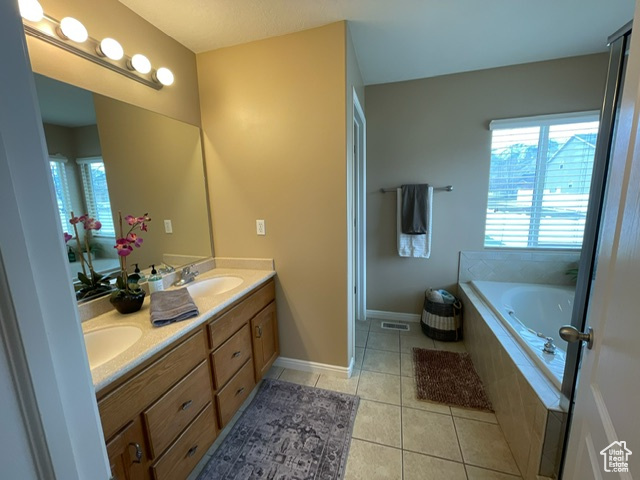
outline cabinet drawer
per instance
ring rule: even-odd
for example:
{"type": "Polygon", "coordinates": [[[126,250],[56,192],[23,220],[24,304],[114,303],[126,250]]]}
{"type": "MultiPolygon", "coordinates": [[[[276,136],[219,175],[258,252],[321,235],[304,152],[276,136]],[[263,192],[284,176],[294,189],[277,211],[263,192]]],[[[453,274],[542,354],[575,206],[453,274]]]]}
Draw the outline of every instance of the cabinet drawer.
{"type": "Polygon", "coordinates": [[[210,324],[208,329],[211,349],[215,350],[252,318],[257,313],[275,298],[275,285],[273,281],[270,281],[254,293],[244,299],[237,305],[210,324]]]}
{"type": "Polygon", "coordinates": [[[240,370],[216,396],[218,404],[218,408],[222,428],[226,425],[251,392],[255,385],[252,361],[248,361],[240,370]]]}
{"type": "Polygon", "coordinates": [[[204,332],[202,330],[197,333],[170,351],[100,400],[98,404],[104,432],[105,438],[109,438],[133,417],[138,414],[202,361],[206,356],[204,332]]]}
{"type": "Polygon", "coordinates": [[[156,480],[173,480],[186,478],[207,451],[217,434],[213,404],[210,403],[159,460],[152,467],[156,480]]]}
{"type": "Polygon", "coordinates": [[[245,325],[242,329],[235,334],[217,350],[212,354],[215,385],[218,390],[226,384],[226,383],[244,364],[251,356],[251,335],[249,325],[245,325]]]}
{"type": "Polygon", "coordinates": [[[160,455],[176,437],[193,419],[212,398],[208,364],[204,361],[148,409],[144,413],[147,427],[149,432],[149,436],[153,457],[160,455]]]}

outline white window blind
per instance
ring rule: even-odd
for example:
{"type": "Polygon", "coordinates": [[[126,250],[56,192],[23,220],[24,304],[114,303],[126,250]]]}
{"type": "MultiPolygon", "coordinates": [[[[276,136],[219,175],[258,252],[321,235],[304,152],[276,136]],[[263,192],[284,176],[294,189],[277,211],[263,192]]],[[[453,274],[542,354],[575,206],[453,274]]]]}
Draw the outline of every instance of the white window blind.
{"type": "Polygon", "coordinates": [[[115,237],[115,232],[104,165],[103,161],[101,157],[92,157],[88,158],[81,158],[76,160],[80,167],[84,194],[88,215],[101,222],[102,226],[101,229],[93,233],[94,236],[104,236],[115,237]]]}
{"type": "Polygon", "coordinates": [[[492,131],[491,162],[485,234],[485,247],[545,248],[580,248],[582,244],[599,121],[599,112],[578,113],[493,121],[490,125],[492,131]]]}
{"type": "Polygon", "coordinates": [[[66,158],[62,156],[49,156],[50,166],[54,187],[58,212],[63,232],[71,233],[71,226],[69,223],[71,207],[69,188],[65,168],[66,158]]]}

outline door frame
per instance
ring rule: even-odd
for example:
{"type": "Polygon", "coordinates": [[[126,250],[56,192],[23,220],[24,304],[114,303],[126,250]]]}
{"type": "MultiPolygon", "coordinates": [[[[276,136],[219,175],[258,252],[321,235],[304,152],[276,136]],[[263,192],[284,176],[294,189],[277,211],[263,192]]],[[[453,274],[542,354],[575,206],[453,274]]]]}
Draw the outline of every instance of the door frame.
{"type": "Polygon", "coordinates": [[[366,321],[366,315],[366,117],[357,93],[353,88],[353,118],[354,136],[353,140],[354,148],[354,174],[353,178],[354,184],[354,224],[355,234],[354,238],[355,248],[354,253],[355,267],[355,321],[366,321]]]}

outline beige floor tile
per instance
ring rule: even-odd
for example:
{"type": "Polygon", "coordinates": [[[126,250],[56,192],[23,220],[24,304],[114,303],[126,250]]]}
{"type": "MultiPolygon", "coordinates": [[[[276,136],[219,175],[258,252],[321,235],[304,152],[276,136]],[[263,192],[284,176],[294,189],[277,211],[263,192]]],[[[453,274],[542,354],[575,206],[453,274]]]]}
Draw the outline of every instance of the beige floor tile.
{"type": "Polygon", "coordinates": [[[468,480],[521,480],[521,477],[484,469],[468,465],[466,465],[468,480]]]}
{"type": "Polygon", "coordinates": [[[285,368],[281,375],[280,374],[279,380],[287,381],[293,383],[309,386],[314,386],[317,382],[320,375],[316,373],[306,372],[295,370],[285,368]]]}
{"type": "Polygon", "coordinates": [[[403,449],[456,461],[461,461],[462,459],[454,426],[453,419],[450,415],[445,415],[403,407],[402,412],[403,449]]]}
{"type": "Polygon", "coordinates": [[[396,375],[400,375],[400,357],[399,353],[383,351],[381,350],[374,350],[368,347],[365,352],[364,359],[362,366],[363,370],[385,373],[396,375]]]}
{"type": "Polygon", "coordinates": [[[460,342],[442,342],[434,340],[434,344],[436,349],[454,352],[467,352],[466,348],[463,342],[459,341],[460,342]]]}
{"type": "Polygon", "coordinates": [[[354,369],[351,378],[345,378],[335,375],[321,374],[315,386],[319,388],[355,395],[356,393],[360,375],[360,370],[354,369]]]}
{"type": "Polygon", "coordinates": [[[412,354],[404,353],[400,353],[401,363],[401,375],[403,376],[410,377],[414,376],[413,358],[412,354]]]}
{"type": "Polygon", "coordinates": [[[399,336],[397,332],[387,333],[370,332],[367,343],[367,348],[395,352],[399,352],[399,336]]]}
{"type": "Polygon", "coordinates": [[[345,476],[344,480],[402,480],[402,450],[375,444],[356,439],[352,439],[347,463],[345,476]]]}
{"type": "Polygon", "coordinates": [[[361,369],[363,360],[364,358],[365,349],[360,347],[355,347],[355,361],[354,368],[357,369],[361,369]]]}
{"type": "Polygon", "coordinates": [[[403,476],[404,480],[467,480],[465,469],[463,464],[411,452],[403,451],[403,476]]]}
{"type": "Polygon", "coordinates": [[[400,391],[400,381],[401,377],[377,372],[361,371],[357,394],[364,399],[377,401],[396,405],[400,405],[401,400],[400,391]]]}
{"type": "Polygon", "coordinates": [[[449,414],[451,413],[449,406],[442,404],[417,399],[417,397],[414,377],[401,377],[402,389],[402,406],[434,412],[436,413],[449,414]]]}
{"type": "Polygon", "coordinates": [[[422,331],[420,322],[419,321],[417,322],[406,322],[409,327],[409,331],[399,331],[400,336],[401,335],[416,335],[421,336],[425,334],[422,331]]]}
{"type": "Polygon", "coordinates": [[[414,347],[425,348],[429,348],[433,349],[435,348],[433,340],[423,335],[422,336],[414,335],[404,335],[400,337],[400,353],[413,354],[412,350],[414,347]]]}
{"type": "Polygon", "coordinates": [[[363,321],[359,320],[355,320],[355,326],[356,330],[359,330],[368,331],[370,327],[370,321],[368,320],[363,321]]]}
{"type": "Polygon", "coordinates": [[[394,447],[402,448],[401,427],[401,407],[367,400],[361,399],[358,409],[352,436],[359,439],[394,447]]]}
{"type": "Polygon", "coordinates": [[[453,416],[476,420],[497,424],[498,422],[496,417],[494,413],[477,410],[468,409],[451,406],[451,411],[453,416]]]}
{"type": "Polygon", "coordinates": [[[467,419],[456,417],[454,419],[459,440],[465,463],[495,470],[506,473],[519,475],[520,473],[507,443],[501,429],[498,425],[467,419]]]}
{"type": "Polygon", "coordinates": [[[360,330],[356,329],[355,336],[355,346],[363,348],[366,347],[368,335],[369,335],[368,331],[360,330]]]}
{"type": "Polygon", "coordinates": [[[284,368],[280,367],[272,366],[266,373],[263,378],[267,378],[278,379],[281,374],[284,370],[284,368]]]}

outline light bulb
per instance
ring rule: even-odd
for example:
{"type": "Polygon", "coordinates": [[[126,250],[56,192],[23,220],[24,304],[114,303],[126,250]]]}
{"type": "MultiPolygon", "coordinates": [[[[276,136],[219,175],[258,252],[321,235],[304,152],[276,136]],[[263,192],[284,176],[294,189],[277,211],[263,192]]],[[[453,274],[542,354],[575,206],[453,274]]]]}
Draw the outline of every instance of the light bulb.
{"type": "Polygon", "coordinates": [[[149,73],[151,70],[151,64],[147,57],[141,54],[135,54],[131,59],[130,63],[132,68],[140,73],[145,74],[149,73]]]}
{"type": "Polygon", "coordinates": [[[100,43],[97,49],[98,55],[105,56],[110,59],[116,61],[122,59],[124,55],[124,51],[122,47],[119,42],[112,38],[104,38],[100,43]]]}
{"type": "Polygon", "coordinates": [[[37,22],[43,19],[44,15],[43,8],[37,0],[19,0],[19,8],[21,16],[25,19],[33,22],[37,22]]]}
{"type": "Polygon", "coordinates": [[[59,34],[61,31],[63,39],[69,39],[73,41],[78,43],[82,43],[87,40],[88,36],[87,30],[82,23],[74,18],[70,17],[66,17],[61,20],[60,25],[60,29],[59,34]]]}
{"type": "Polygon", "coordinates": [[[160,83],[165,86],[171,86],[174,82],[174,76],[172,72],[168,68],[164,67],[160,67],[154,74],[154,79],[160,83]]]}

